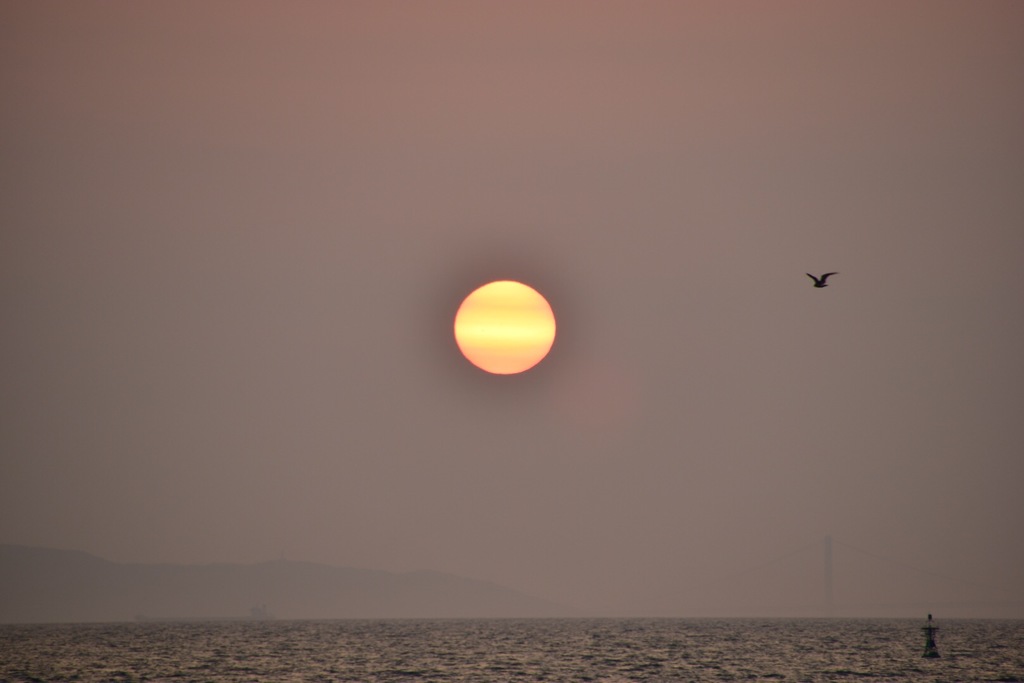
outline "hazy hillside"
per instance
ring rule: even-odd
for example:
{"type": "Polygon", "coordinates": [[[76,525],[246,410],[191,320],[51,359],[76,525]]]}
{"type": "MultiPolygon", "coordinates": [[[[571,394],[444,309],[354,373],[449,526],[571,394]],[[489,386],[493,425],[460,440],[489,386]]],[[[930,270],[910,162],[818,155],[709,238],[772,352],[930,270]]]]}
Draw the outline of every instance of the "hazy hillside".
{"type": "Polygon", "coordinates": [[[536,617],[566,615],[566,609],[494,584],[431,572],[401,574],[279,560],[256,564],[164,565],[118,564],[81,552],[0,544],[0,622],[64,622],[133,620],[140,616],[148,618],[239,618],[249,616],[253,607],[265,605],[268,612],[279,618],[503,617],[536,617]]]}

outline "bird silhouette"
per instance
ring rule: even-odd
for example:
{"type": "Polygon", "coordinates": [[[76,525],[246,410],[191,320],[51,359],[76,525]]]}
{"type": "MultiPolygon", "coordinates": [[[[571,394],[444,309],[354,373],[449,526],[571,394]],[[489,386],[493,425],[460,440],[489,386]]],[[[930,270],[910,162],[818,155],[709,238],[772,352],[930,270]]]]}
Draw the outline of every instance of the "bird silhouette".
{"type": "Polygon", "coordinates": [[[823,288],[827,286],[826,279],[832,275],[839,274],[836,272],[829,272],[817,277],[808,273],[807,274],[814,282],[814,288],[823,288]]]}

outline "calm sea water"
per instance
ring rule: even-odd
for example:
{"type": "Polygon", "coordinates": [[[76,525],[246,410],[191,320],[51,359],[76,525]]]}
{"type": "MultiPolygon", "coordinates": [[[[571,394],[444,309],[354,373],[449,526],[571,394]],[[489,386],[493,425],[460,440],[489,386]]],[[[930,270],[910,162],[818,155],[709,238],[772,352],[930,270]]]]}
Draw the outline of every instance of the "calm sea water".
{"type": "Polygon", "coordinates": [[[206,681],[219,682],[264,681],[440,682],[579,681],[1024,681],[1024,621],[944,620],[937,638],[941,659],[923,659],[922,622],[906,620],[481,620],[281,621],[0,626],[0,681],[206,681]]]}

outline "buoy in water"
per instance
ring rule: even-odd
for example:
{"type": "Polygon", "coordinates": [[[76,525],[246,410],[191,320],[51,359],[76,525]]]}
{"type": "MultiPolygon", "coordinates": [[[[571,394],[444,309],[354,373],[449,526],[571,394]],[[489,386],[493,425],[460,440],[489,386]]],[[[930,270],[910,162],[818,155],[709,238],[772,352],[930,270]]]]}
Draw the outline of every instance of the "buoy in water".
{"type": "Polygon", "coordinates": [[[938,628],[932,625],[932,615],[928,614],[928,625],[922,629],[926,635],[926,640],[925,649],[923,655],[924,658],[939,658],[940,656],[935,641],[934,635],[938,628]]]}

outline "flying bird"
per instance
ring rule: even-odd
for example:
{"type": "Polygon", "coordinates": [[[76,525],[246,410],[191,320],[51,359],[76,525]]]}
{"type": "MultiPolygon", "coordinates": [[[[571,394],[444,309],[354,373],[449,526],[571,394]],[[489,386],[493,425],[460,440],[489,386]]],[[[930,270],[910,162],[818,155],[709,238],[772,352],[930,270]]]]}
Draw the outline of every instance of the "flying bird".
{"type": "Polygon", "coordinates": [[[814,282],[814,288],[823,288],[828,286],[826,282],[827,278],[833,275],[838,274],[837,272],[829,272],[817,277],[808,273],[807,274],[814,282]]]}

